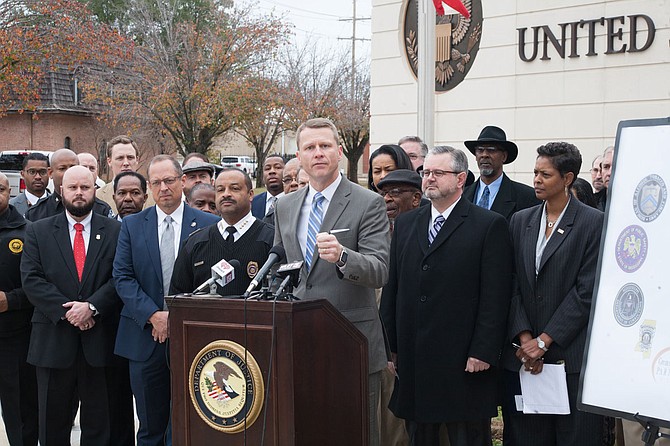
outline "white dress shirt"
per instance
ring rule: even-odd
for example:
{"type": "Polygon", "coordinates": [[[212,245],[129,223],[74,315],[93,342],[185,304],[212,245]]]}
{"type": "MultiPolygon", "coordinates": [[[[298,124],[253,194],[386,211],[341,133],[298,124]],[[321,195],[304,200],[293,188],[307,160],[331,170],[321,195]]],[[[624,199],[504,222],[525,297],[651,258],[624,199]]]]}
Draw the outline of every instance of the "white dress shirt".
{"type": "Polygon", "coordinates": [[[249,230],[256,219],[250,211],[247,215],[237,222],[236,224],[232,225],[228,224],[223,217],[217,224],[218,229],[222,237],[225,239],[227,235],[225,231],[230,226],[234,226],[237,231],[233,234],[235,243],[237,241],[249,230]]]}
{"type": "Polygon", "coordinates": [[[68,227],[70,238],[72,248],[74,253],[74,243],[76,232],[74,225],[77,223],[81,223],[84,227],[82,233],[84,241],[86,254],[88,253],[88,249],[91,232],[92,211],[82,221],[78,222],[71,216],[69,212],[66,212],[66,216],[68,223],[68,227]]]}
{"type": "MultiPolygon", "coordinates": [[[[301,208],[298,223],[297,236],[304,256],[305,253],[309,218],[314,197],[318,191],[314,190],[310,184],[307,194],[301,208]]],[[[324,189],[321,193],[325,198],[322,204],[323,216],[322,214],[324,220],[329,206],[331,202],[335,192],[342,180],[342,176],[338,175],[336,180],[324,189]]]]}
{"type": "MultiPolygon", "coordinates": [[[[183,200],[179,206],[170,216],[172,219],[172,225],[174,233],[175,259],[177,258],[179,248],[181,239],[181,230],[183,218],[184,206],[185,206],[183,200]]],[[[158,235],[158,242],[159,247],[165,228],[164,220],[168,214],[164,213],[156,204],[155,209],[157,213],[158,235]]]]}

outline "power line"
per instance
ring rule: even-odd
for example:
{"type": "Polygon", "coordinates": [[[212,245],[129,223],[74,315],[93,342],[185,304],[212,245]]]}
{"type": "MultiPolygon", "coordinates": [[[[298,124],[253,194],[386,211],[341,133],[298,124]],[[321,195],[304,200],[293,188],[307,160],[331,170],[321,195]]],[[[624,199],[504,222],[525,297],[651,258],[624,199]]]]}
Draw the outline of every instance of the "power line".
{"type": "Polygon", "coordinates": [[[296,10],[311,14],[318,15],[326,16],[339,19],[341,17],[338,15],[332,14],[316,11],[306,9],[286,4],[272,0],[260,0],[263,2],[289,9],[290,10],[296,10]]]}

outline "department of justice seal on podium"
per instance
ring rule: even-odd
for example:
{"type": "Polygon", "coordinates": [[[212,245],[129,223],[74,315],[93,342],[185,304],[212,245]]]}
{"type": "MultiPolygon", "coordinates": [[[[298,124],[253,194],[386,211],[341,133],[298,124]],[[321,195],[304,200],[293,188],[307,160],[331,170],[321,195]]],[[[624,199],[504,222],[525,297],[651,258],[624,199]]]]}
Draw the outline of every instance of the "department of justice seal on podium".
{"type": "Polygon", "coordinates": [[[264,394],[264,385],[261,370],[251,352],[247,351],[240,345],[232,341],[220,340],[209,344],[198,353],[191,364],[189,376],[189,390],[192,403],[197,413],[210,427],[226,433],[236,433],[250,427],[256,420],[263,406],[264,394]]]}

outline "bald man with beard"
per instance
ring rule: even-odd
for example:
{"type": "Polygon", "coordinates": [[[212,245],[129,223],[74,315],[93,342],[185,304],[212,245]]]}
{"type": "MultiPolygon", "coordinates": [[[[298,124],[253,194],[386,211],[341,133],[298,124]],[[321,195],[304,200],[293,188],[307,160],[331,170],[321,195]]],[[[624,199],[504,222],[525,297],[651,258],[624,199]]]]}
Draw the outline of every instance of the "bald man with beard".
{"type": "MultiPolygon", "coordinates": [[[[69,444],[71,427],[70,405],[74,391],[78,387],[81,404],[81,443],[98,445],[121,444],[113,439],[111,425],[119,414],[110,407],[119,395],[119,389],[108,384],[108,368],[114,365],[113,348],[121,307],[112,279],[112,267],[120,226],[119,222],[94,213],[95,199],[94,177],[84,166],[73,166],[62,175],[61,196],[65,211],[39,221],[28,226],[21,266],[22,282],[29,301],[34,305],[28,362],[36,366],[39,403],[39,441],[42,446],[69,444]]],[[[132,404],[128,404],[126,411],[132,415],[132,404]]]]}
{"type": "MultiPolygon", "coordinates": [[[[42,219],[63,213],[65,209],[61,195],[61,185],[64,174],[69,168],[79,165],[79,160],[76,153],[69,149],[58,149],[52,156],[49,169],[49,173],[53,181],[54,191],[48,198],[37,203],[28,210],[25,217],[30,221],[35,222],[42,219]]],[[[111,207],[101,200],[95,199],[93,205],[93,212],[106,217],[112,216],[111,207]]]]}

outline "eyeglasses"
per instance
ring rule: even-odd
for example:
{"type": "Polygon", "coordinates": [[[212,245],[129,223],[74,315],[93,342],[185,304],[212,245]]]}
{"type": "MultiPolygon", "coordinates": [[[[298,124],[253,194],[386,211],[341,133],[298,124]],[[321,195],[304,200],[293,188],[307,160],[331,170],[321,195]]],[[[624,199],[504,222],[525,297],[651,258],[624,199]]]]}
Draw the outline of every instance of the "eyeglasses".
{"type": "Polygon", "coordinates": [[[415,153],[408,154],[408,156],[412,161],[414,161],[420,159],[426,158],[424,157],[426,156],[415,154],[415,153]]]}
{"type": "Polygon", "coordinates": [[[48,171],[47,169],[39,169],[29,168],[31,169],[27,169],[26,173],[30,176],[34,176],[38,174],[43,177],[47,175],[48,171]]]}
{"type": "Polygon", "coordinates": [[[437,170],[423,170],[420,174],[424,179],[430,177],[431,173],[435,178],[440,178],[447,174],[453,174],[457,175],[462,172],[450,171],[448,171],[436,169],[437,170]]]}
{"type": "Polygon", "coordinates": [[[162,183],[166,183],[164,184],[169,187],[170,186],[174,185],[179,178],[179,177],[174,176],[176,177],[168,177],[161,180],[152,180],[149,185],[153,188],[155,188],[160,187],[162,183]]]}
{"type": "Polygon", "coordinates": [[[479,146],[475,148],[475,154],[477,155],[481,155],[485,153],[492,154],[501,150],[497,147],[487,146],[479,146]]]}
{"type": "Polygon", "coordinates": [[[379,194],[383,197],[387,195],[388,195],[393,198],[395,198],[399,196],[403,193],[410,192],[414,192],[419,190],[405,189],[398,188],[394,188],[386,191],[379,191],[379,194]]]}
{"type": "Polygon", "coordinates": [[[287,176],[282,179],[283,184],[289,184],[295,181],[296,182],[298,182],[298,178],[297,176],[289,177],[287,176]]]}

